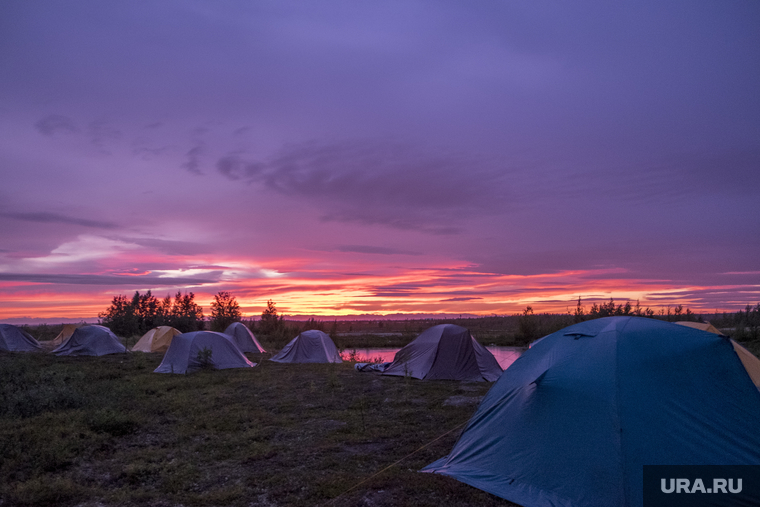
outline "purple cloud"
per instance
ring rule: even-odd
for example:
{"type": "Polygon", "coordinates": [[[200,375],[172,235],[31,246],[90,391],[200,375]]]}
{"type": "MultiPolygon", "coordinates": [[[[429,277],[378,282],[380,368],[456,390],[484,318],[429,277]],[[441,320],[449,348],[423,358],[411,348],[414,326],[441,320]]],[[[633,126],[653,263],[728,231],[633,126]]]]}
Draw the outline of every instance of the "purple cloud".
{"type": "Polygon", "coordinates": [[[203,175],[203,173],[200,169],[200,158],[204,151],[204,148],[202,144],[196,144],[194,147],[187,151],[186,156],[186,161],[182,165],[182,167],[192,174],[199,175],[203,175]]]}
{"type": "Polygon", "coordinates": [[[650,284],[659,299],[675,293],[711,305],[723,297],[732,304],[755,293],[760,245],[760,103],[756,89],[760,78],[760,3],[643,2],[626,6],[592,0],[574,4],[387,2],[347,6],[340,2],[233,2],[201,4],[172,0],[138,5],[84,0],[76,6],[19,1],[0,15],[0,62],[0,168],[3,232],[0,264],[12,274],[50,270],[71,276],[149,270],[155,265],[175,274],[190,266],[235,266],[225,273],[288,273],[272,283],[257,280],[256,297],[287,289],[294,275],[313,282],[325,308],[352,307],[350,302],[333,300],[338,278],[354,272],[391,279],[375,281],[355,308],[398,310],[381,298],[397,294],[415,308],[418,291],[435,291],[442,308],[468,307],[483,313],[496,293],[524,301],[528,290],[550,305],[582,284],[597,294],[650,284]],[[436,269],[436,281],[413,283],[387,273],[436,269]],[[544,280],[579,272],[571,283],[544,280]],[[472,280],[493,280],[472,292],[472,280]],[[97,260],[91,244],[104,246],[97,260]]]}
{"type": "Polygon", "coordinates": [[[47,136],[53,136],[60,133],[74,133],[78,132],[78,129],[71,118],[62,115],[52,114],[37,121],[35,125],[38,131],[47,136]]]}

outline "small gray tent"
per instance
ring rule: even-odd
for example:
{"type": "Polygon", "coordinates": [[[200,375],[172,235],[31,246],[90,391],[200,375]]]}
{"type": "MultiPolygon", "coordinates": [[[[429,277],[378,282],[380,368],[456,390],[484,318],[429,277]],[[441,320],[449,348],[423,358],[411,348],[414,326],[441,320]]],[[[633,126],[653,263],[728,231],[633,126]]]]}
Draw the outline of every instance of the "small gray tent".
{"type": "Polygon", "coordinates": [[[229,336],[222,333],[207,331],[197,331],[178,335],[174,337],[160,364],[153,372],[158,373],[173,373],[182,374],[200,370],[203,366],[202,358],[204,350],[210,350],[210,355],[207,359],[210,365],[217,369],[242,368],[252,367],[256,365],[249,361],[231,340],[229,336]]]}
{"type": "Polygon", "coordinates": [[[99,325],[91,325],[77,328],[70,337],[55,349],[51,352],[59,356],[100,356],[110,354],[127,352],[127,348],[123,345],[110,329],[99,325]]]}
{"type": "Polygon", "coordinates": [[[338,363],[343,362],[335,345],[330,336],[321,331],[315,330],[309,330],[301,333],[287,344],[282,350],[269,360],[282,363],[338,363]]]}
{"type": "Polygon", "coordinates": [[[417,338],[397,352],[392,363],[384,369],[383,375],[403,376],[408,375],[414,378],[431,380],[497,381],[502,373],[502,369],[491,352],[475,340],[466,328],[451,324],[444,324],[431,327],[420,334],[417,338]]]}
{"type": "Polygon", "coordinates": [[[18,327],[8,324],[0,324],[0,350],[13,352],[20,351],[34,351],[41,350],[41,345],[29,334],[18,327]]]}
{"type": "Polygon", "coordinates": [[[266,352],[249,329],[245,325],[240,322],[236,322],[231,324],[225,329],[224,333],[232,338],[232,340],[242,352],[262,353],[266,352]]]}

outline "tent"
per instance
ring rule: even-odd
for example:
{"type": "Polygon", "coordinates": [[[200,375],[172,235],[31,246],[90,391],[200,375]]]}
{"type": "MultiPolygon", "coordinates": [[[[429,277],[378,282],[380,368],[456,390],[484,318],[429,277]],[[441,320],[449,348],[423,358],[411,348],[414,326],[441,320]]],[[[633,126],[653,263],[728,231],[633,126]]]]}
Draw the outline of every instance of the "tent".
{"type": "Polygon", "coordinates": [[[760,436],[755,427],[760,415],[760,394],[727,337],[652,319],[636,317],[609,317],[580,323],[546,336],[530,348],[508,368],[484,398],[449,455],[421,470],[446,475],[525,507],[552,506],[580,507],[643,506],[643,465],[760,465],[760,436]]]}
{"type": "Polygon", "coordinates": [[[674,323],[680,325],[681,325],[698,329],[716,334],[723,335],[716,327],[709,323],[704,323],[688,321],[678,321],[674,323]]]}
{"type": "Polygon", "coordinates": [[[415,339],[397,352],[392,363],[383,371],[383,375],[403,376],[408,375],[416,379],[436,380],[496,381],[503,372],[493,354],[475,340],[466,328],[451,324],[444,324],[432,327],[424,331],[415,339]]]}
{"type": "Polygon", "coordinates": [[[174,337],[160,364],[153,372],[158,373],[176,373],[181,374],[193,372],[202,368],[204,351],[210,351],[207,360],[210,366],[216,369],[241,368],[252,367],[256,365],[249,361],[231,340],[225,335],[221,333],[208,331],[196,331],[194,332],[180,334],[174,337]]]}
{"type": "Polygon", "coordinates": [[[262,353],[266,352],[248,328],[248,327],[240,322],[236,322],[231,324],[225,329],[224,334],[230,336],[234,342],[242,352],[262,353]]]}
{"type": "MultiPolygon", "coordinates": [[[[737,342],[731,339],[731,342],[734,349],[756,386],[760,389],[760,360],[748,350],[737,342]]],[[[710,323],[702,323],[686,321],[679,321],[674,323],[720,335],[724,335],[710,323]]]]}
{"type": "Polygon", "coordinates": [[[100,356],[110,354],[127,352],[126,348],[113,333],[110,329],[99,325],[90,325],[77,328],[68,339],[51,352],[59,356],[100,356]]]}
{"type": "Polygon", "coordinates": [[[83,324],[64,324],[62,330],[49,344],[55,347],[59,345],[71,337],[75,330],[83,324]]]}
{"type": "Polygon", "coordinates": [[[175,336],[181,333],[180,331],[170,326],[160,326],[150,330],[144,335],[140,339],[132,348],[131,351],[148,352],[166,352],[174,336],[175,336]]]}
{"type": "Polygon", "coordinates": [[[292,340],[279,352],[269,360],[284,363],[338,363],[343,362],[335,345],[330,336],[321,331],[315,330],[309,330],[301,333],[292,340]]]}
{"type": "Polygon", "coordinates": [[[8,324],[0,324],[0,350],[5,351],[32,351],[41,350],[41,345],[29,334],[18,327],[8,324]]]}
{"type": "Polygon", "coordinates": [[[760,359],[757,357],[744,347],[732,339],[731,338],[731,343],[736,353],[753,382],[760,390],[760,359]]]}

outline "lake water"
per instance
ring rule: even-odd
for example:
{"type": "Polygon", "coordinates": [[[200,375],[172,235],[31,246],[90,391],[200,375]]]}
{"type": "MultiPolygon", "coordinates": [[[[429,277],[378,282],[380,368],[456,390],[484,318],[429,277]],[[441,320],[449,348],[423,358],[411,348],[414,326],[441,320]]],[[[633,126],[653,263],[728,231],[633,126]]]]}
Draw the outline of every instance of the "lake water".
{"type": "MultiPolygon", "coordinates": [[[[389,362],[393,360],[395,355],[399,348],[358,348],[358,349],[347,349],[343,351],[342,356],[344,360],[347,360],[354,350],[356,353],[356,360],[360,362],[372,362],[378,359],[382,362],[389,362]]],[[[493,354],[501,367],[505,369],[520,356],[525,349],[520,347],[498,346],[487,346],[486,348],[493,354]]]]}

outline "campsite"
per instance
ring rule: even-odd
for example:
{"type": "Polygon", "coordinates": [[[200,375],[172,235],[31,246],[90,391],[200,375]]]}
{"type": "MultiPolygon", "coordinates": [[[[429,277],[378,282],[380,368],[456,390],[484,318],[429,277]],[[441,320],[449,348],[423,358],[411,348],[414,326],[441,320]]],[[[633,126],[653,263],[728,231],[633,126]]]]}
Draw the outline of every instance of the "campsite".
{"type": "Polygon", "coordinates": [[[152,374],[163,358],[160,353],[131,353],[92,357],[60,357],[38,353],[16,354],[0,353],[0,383],[3,401],[0,416],[0,497],[9,505],[155,506],[342,505],[514,505],[449,478],[417,472],[449,451],[480,400],[492,384],[484,382],[420,381],[407,377],[386,377],[356,372],[351,363],[287,364],[263,361],[255,368],[201,371],[188,375],[152,374]],[[376,476],[372,475],[401,460],[376,476]]]}
{"type": "Polygon", "coordinates": [[[0,414],[0,507],[250,507],[327,506],[717,507],[714,492],[737,494],[742,505],[760,507],[760,83],[760,1],[658,2],[554,2],[206,0],[109,1],[0,0],[0,414]],[[757,469],[757,477],[733,475],[734,467],[757,469]],[[712,482],[693,467],[713,467],[712,482]],[[664,496],[664,503],[649,503],[647,491],[664,496]]]}
{"type": "MultiPolygon", "coordinates": [[[[510,368],[488,381],[464,371],[490,371],[485,363],[475,367],[475,355],[489,352],[474,340],[468,329],[451,324],[430,326],[396,354],[395,361],[376,371],[358,371],[356,351],[343,348],[342,359],[331,360],[335,345],[327,333],[305,330],[286,345],[262,339],[261,345],[271,352],[242,354],[235,344],[236,336],[202,330],[173,336],[165,352],[109,352],[105,354],[59,355],[43,352],[0,352],[0,500],[11,505],[113,506],[384,505],[434,506],[515,505],[504,499],[516,494],[521,505],[540,505],[519,490],[503,490],[503,456],[522,456],[504,470],[519,470],[528,454],[548,463],[524,471],[551,496],[576,482],[565,477],[591,465],[577,462],[578,456],[599,456],[596,443],[567,448],[567,442],[599,441],[581,428],[606,427],[603,407],[613,406],[600,388],[625,381],[639,387],[642,381],[634,377],[645,363],[656,369],[642,371],[644,377],[681,375],[671,387],[714,393],[713,401],[696,398],[690,412],[706,411],[705,428],[723,428],[756,440],[740,415],[725,412],[732,406],[755,412],[760,404],[760,362],[753,354],[706,324],[682,322],[680,326],[654,319],[618,316],[580,322],[534,341],[517,368],[510,368]],[[616,381],[586,382],[593,389],[572,394],[580,374],[594,380],[600,372],[618,376],[598,359],[614,360],[612,337],[633,350],[624,354],[637,365],[616,381]],[[465,368],[454,376],[465,380],[423,380],[417,366],[428,363],[431,372],[447,367],[465,368]],[[530,420],[530,413],[555,397],[567,407],[552,417],[530,420]],[[483,455],[500,487],[483,480],[478,463],[472,476],[472,457],[483,455]],[[677,357],[696,357],[698,350],[702,361],[697,368],[669,368],[677,357]],[[729,379],[733,401],[726,407],[721,379],[729,379]],[[598,400],[599,406],[575,411],[577,400],[598,400]],[[473,452],[464,449],[476,442],[502,442],[473,452]],[[408,362],[403,376],[392,372],[398,361],[408,362]],[[582,432],[567,440],[571,426],[582,432]],[[500,435],[509,419],[512,433],[500,435]],[[563,459],[564,466],[553,470],[551,463],[563,459]],[[504,407],[495,419],[493,403],[504,407]],[[632,329],[618,339],[618,330],[632,329]]],[[[701,463],[703,445],[680,451],[690,462],[701,463]]],[[[77,340],[77,336],[99,331],[100,326],[83,326],[57,349],[77,340]]],[[[669,416],[648,430],[651,439],[668,425],[669,416]]],[[[365,334],[364,345],[380,345],[384,338],[365,334]]],[[[738,449],[731,459],[755,461],[754,450],[744,458],[738,449]]],[[[606,482],[639,481],[633,474],[606,482]]],[[[40,347],[50,352],[55,340],[45,340],[40,347]]],[[[600,489],[598,484],[582,488],[581,495],[600,489]]],[[[588,505],[604,505],[608,500],[601,496],[588,505]]],[[[645,450],[641,443],[629,442],[629,449],[645,450]]],[[[656,394],[666,384],[650,382],[656,394]]],[[[144,342],[133,337],[134,351],[144,342]]],[[[758,341],[748,343],[756,355],[758,341]]],[[[680,432],[680,422],[669,431],[680,432]]],[[[639,420],[632,427],[645,428],[639,420]]]]}

